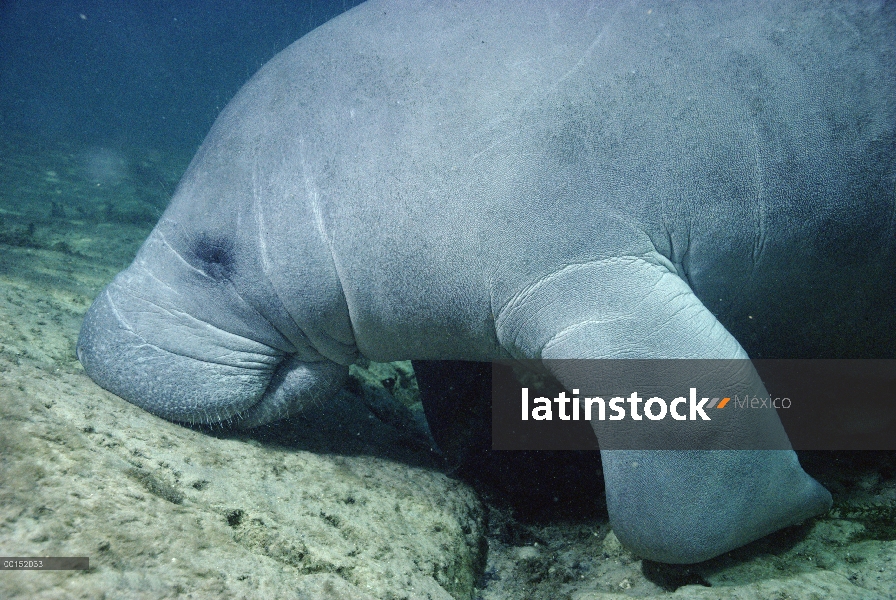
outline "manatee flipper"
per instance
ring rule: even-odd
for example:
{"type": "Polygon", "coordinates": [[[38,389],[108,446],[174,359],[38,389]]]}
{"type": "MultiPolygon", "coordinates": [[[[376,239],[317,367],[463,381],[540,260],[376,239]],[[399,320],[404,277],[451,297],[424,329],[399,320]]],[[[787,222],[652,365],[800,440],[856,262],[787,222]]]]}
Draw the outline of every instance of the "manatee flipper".
{"type": "Polygon", "coordinates": [[[460,361],[430,361],[414,360],[413,367],[420,393],[425,415],[432,435],[443,454],[449,468],[454,469],[466,462],[470,457],[491,449],[491,432],[489,428],[491,407],[487,401],[491,392],[491,363],[460,361]]]}
{"type": "Polygon", "coordinates": [[[801,469],[794,451],[768,450],[749,451],[745,450],[649,451],[611,450],[602,452],[607,504],[613,529],[620,541],[638,555],[660,562],[686,564],[707,560],[788,526],[794,525],[828,510],[831,505],[831,494],[801,469]]]}
{"type": "MultiPolygon", "coordinates": [[[[793,450],[688,450],[686,439],[681,450],[601,450],[608,509],[614,531],[622,543],[645,558],[670,563],[692,563],[706,560],[829,509],[831,494],[802,470],[793,450]]],[[[583,383],[574,361],[556,362],[552,359],[745,359],[748,355],[660,256],[622,257],[569,266],[526,288],[501,311],[498,321],[499,336],[514,343],[518,354],[541,358],[557,378],[569,388],[583,388],[594,383],[583,383]]],[[[751,441],[789,449],[783,429],[774,410],[722,434],[730,437],[730,448],[750,448],[751,441]]],[[[611,422],[591,421],[603,449],[625,438],[632,448],[651,447],[651,439],[629,439],[641,430],[621,430],[611,422]]],[[[752,395],[767,396],[761,381],[752,369],[753,377],[740,383],[752,395]]],[[[718,431],[706,430],[707,435],[720,435],[718,431]]],[[[725,448],[724,437],[717,447],[725,448]]]]}

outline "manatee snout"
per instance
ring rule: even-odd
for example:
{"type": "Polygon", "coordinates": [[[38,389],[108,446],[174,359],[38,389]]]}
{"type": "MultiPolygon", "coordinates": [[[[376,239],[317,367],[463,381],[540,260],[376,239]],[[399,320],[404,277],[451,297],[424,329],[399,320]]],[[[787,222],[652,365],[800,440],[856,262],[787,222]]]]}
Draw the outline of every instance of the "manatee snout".
{"type": "Polygon", "coordinates": [[[87,312],[77,343],[77,356],[89,376],[103,388],[138,406],[163,418],[179,422],[203,424],[226,422],[241,428],[253,427],[280,419],[299,411],[303,405],[333,394],[342,386],[347,376],[347,367],[328,360],[304,361],[263,344],[228,332],[201,321],[174,307],[155,304],[116,280],[99,295],[87,312]]]}

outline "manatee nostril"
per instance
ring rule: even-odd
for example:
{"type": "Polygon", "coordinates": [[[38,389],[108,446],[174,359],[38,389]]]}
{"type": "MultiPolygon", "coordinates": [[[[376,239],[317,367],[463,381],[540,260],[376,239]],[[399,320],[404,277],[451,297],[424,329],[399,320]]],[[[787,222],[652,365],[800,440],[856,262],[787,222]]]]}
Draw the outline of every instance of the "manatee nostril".
{"type": "Polygon", "coordinates": [[[216,280],[229,279],[235,268],[235,255],[233,242],[230,238],[218,236],[211,236],[204,233],[199,235],[193,240],[191,249],[193,254],[200,263],[199,267],[210,277],[216,280]]]}

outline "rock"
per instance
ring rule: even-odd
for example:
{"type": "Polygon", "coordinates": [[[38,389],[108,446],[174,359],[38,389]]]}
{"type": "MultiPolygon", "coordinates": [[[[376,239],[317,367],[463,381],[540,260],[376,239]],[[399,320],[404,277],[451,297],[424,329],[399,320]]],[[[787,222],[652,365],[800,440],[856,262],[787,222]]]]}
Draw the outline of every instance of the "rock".
{"type": "Polygon", "coordinates": [[[436,470],[432,456],[412,444],[397,444],[402,434],[372,416],[359,399],[344,392],[339,397],[354,419],[327,419],[328,409],[280,429],[253,435],[234,435],[222,430],[200,431],[166,422],[97,388],[80,372],[48,367],[0,353],[0,542],[6,555],[90,557],[91,571],[5,572],[0,581],[1,597],[99,597],[105,592],[135,598],[192,594],[221,597],[406,598],[470,598],[484,559],[483,509],[471,489],[436,470]]]}

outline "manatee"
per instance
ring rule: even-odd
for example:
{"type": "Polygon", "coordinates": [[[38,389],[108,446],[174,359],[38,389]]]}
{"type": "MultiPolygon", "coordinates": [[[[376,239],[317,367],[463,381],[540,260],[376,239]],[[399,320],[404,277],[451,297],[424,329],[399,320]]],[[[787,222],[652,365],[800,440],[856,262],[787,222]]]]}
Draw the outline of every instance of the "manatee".
{"type": "MultiPolygon", "coordinates": [[[[168,207],[131,264],[102,291],[86,314],[76,349],[84,369],[101,387],[167,420],[253,427],[295,414],[310,402],[324,402],[345,382],[348,366],[357,360],[469,361],[628,358],[891,357],[896,349],[894,291],[896,69],[894,7],[886,3],[789,1],[653,2],[371,0],[309,33],[270,60],[225,107],[183,177],[168,207]]],[[[602,456],[610,521],[620,540],[643,557],[674,564],[702,561],[828,510],[831,494],[802,470],[792,449],[772,450],[604,450],[602,456]]],[[[776,416],[747,434],[784,436],[776,416]]],[[[563,384],[576,385],[567,372],[554,373],[563,384]]]]}

